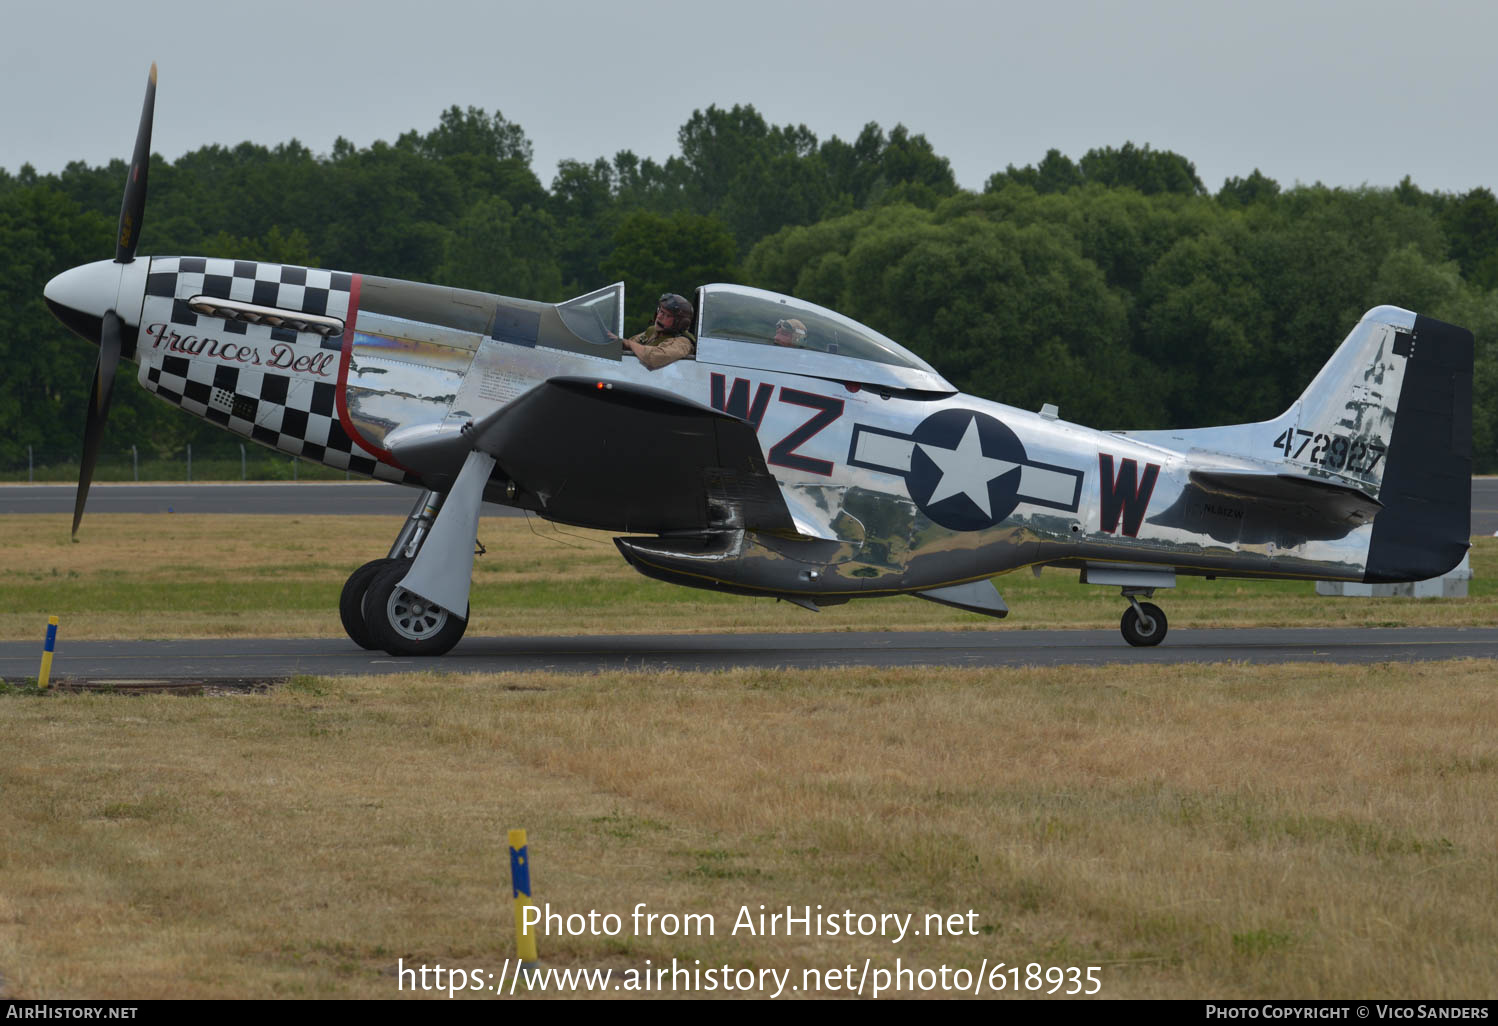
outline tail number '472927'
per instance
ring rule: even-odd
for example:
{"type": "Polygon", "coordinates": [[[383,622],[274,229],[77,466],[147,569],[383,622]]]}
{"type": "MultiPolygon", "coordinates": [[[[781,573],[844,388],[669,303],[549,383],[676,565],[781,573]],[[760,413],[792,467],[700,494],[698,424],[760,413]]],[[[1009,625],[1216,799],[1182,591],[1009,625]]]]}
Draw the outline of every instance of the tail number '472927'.
{"type": "Polygon", "coordinates": [[[1386,451],[1386,446],[1376,440],[1370,441],[1351,439],[1345,436],[1317,433],[1303,429],[1286,429],[1273,443],[1274,447],[1282,452],[1285,458],[1323,465],[1332,469],[1343,469],[1350,472],[1369,473],[1376,467],[1386,451]]]}

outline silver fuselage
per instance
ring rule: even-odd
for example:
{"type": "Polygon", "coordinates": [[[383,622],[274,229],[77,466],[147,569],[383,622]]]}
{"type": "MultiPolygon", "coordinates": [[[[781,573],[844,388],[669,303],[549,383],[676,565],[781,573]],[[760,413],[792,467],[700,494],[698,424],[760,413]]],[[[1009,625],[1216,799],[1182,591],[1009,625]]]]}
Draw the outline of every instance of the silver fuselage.
{"type": "MultiPolygon", "coordinates": [[[[1205,488],[1190,477],[1205,450],[1219,468],[1268,469],[1277,423],[1138,435],[1101,431],[957,392],[935,373],[704,336],[696,357],[651,372],[617,348],[569,338],[547,304],[378,278],[241,261],[154,257],[110,298],[134,332],[133,358],[144,388],[239,435],[331,466],[388,481],[436,487],[421,467],[401,465],[383,445],[390,434],[421,425],[446,427],[482,421],[550,378],[587,378],[645,386],[749,417],[796,530],[756,531],[723,519],[710,546],[660,536],[632,551],[639,568],[679,583],[826,600],[925,590],[989,577],[1029,565],[1163,567],[1190,574],[1355,580],[1364,574],[1371,528],[1367,521],[1302,517],[1291,504],[1258,504],[1205,488]],[[509,318],[539,323],[526,345],[508,341],[494,325],[509,318]],[[343,330],[283,319],[298,308],[343,330]],[[121,297],[131,286],[143,289],[139,307],[121,297]]],[[[585,526],[650,536],[651,524],[612,522],[607,508],[562,517],[496,478],[484,497],[585,526]]],[[[59,286],[55,294],[74,298],[87,288],[87,264],[73,293],[59,286]]]]}

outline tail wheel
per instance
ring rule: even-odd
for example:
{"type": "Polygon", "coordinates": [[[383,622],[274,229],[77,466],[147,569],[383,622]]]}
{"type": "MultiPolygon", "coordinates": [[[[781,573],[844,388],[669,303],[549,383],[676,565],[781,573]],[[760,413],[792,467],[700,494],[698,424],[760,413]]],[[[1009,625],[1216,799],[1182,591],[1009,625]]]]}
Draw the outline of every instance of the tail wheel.
{"type": "Polygon", "coordinates": [[[1162,610],[1153,603],[1141,602],[1130,606],[1124,612],[1120,625],[1123,636],[1128,643],[1137,647],[1157,646],[1167,634],[1168,622],[1162,610]]]}
{"type": "Polygon", "coordinates": [[[375,647],[397,656],[439,656],[449,651],[461,638],[466,630],[467,612],[461,617],[430,603],[399,585],[410,568],[412,559],[395,559],[376,572],[364,595],[363,616],[375,647]]]}
{"type": "Polygon", "coordinates": [[[339,602],[339,611],[342,624],[349,638],[365,650],[375,650],[380,647],[374,642],[364,617],[363,606],[365,594],[377,573],[394,561],[386,557],[365,563],[351,574],[344,585],[339,602]]]}

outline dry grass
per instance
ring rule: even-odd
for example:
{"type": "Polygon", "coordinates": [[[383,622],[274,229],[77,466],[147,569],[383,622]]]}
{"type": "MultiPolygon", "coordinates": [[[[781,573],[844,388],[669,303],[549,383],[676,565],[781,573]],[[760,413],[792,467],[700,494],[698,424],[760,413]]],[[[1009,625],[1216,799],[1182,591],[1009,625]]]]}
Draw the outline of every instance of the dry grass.
{"type": "Polygon", "coordinates": [[[548,965],[625,968],[678,959],[797,970],[874,960],[977,969],[981,961],[1103,966],[1103,997],[1494,997],[1498,927],[1491,901],[1498,879],[1498,665],[1466,662],[1407,666],[1221,666],[561,676],[412,677],[299,682],[268,695],[225,698],[0,698],[0,970],[11,997],[395,996],[395,961],[493,969],[511,952],[504,830],[530,829],[536,896],[561,910],[709,912],[717,918],[715,938],[543,939],[548,965]],[[981,937],[884,940],[726,936],[739,906],[761,904],[879,912],[978,911],[981,937]]]}
{"type": "MultiPolygon", "coordinates": [[[[88,518],[79,544],[69,543],[67,516],[3,516],[0,526],[0,641],[40,638],[48,614],[62,617],[64,638],[76,639],[224,637],[231,636],[342,637],[336,606],[341,586],[351,569],[385,552],[396,525],[387,518],[355,517],[98,514],[88,518]]],[[[506,518],[482,520],[480,536],[490,551],[475,564],[472,632],[480,635],[687,631],[763,631],[913,629],[1116,628],[1122,608],[1116,589],[1080,586],[1075,572],[1048,571],[1037,580],[1026,570],[996,580],[1013,612],[1001,622],[906,597],[854,602],[816,614],[770,600],[728,596],[668,585],[639,576],[621,558],[607,535],[506,518]]],[[[1473,553],[1472,597],[1464,600],[1318,598],[1309,582],[1213,582],[1187,578],[1163,600],[1173,626],[1491,625],[1498,622],[1498,539],[1478,538],[1473,553]]]]}

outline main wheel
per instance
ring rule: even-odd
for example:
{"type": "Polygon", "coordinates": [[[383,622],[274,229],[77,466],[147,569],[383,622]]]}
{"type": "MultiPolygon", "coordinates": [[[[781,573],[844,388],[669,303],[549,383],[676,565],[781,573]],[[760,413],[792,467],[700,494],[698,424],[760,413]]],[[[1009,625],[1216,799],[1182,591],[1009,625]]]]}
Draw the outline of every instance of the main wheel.
{"type": "Polygon", "coordinates": [[[340,596],[339,605],[340,617],[348,637],[362,648],[369,650],[377,649],[364,618],[363,602],[366,591],[377,573],[389,565],[394,560],[383,558],[368,562],[353,572],[347,580],[340,596]]]}
{"type": "Polygon", "coordinates": [[[1125,611],[1121,620],[1120,627],[1124,638],[1131,645],[1141,647],[1158,645],[1167,633],[1168,625],[1167,618],[1161,609],[1152,603],[1140,603],[1137,610],[1132,604],[1125,611]],[[1139,616],[1141,610],[1148,619],[1148,623],[1139,616]]]}
{"type": "Polygon", "coordinates": [[[439,656],[449,651],[462,637],[466,629],[466,614],[461,618],[441,607],[432,604],[401,587],[399,583],[409,570],[413,560],[396,558],[376,573],[364,595],[363,614],[374,646],[396,656],[439,656]]]}

